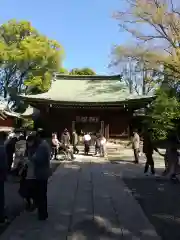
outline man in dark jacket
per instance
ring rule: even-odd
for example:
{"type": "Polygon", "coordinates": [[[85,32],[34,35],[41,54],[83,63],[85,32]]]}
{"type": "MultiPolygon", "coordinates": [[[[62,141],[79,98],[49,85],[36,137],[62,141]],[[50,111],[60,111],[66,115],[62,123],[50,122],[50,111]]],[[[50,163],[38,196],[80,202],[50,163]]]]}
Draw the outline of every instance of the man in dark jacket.
{"type": "Polygon", "coordinates": [[[47,205],[47,189],[48,179],[51,173],[50,163],[50,159],[51,153],[50,147],[47,142],[48,141],[43,140],[43,132],[38,132],[34,139],[33,145],[34,144],[36,149],[34,153],[31,157],[31,162],[32,160],[34,170],[35,188],[35,201],[38,211],[38,216],[39,220],[45,220],[48,218],[47,205]]]}
{"type": "Polygon", "coordinates": [[[155,147],[152,139],[152,131],[153,130],[149,129],[145,132],[144,131],[143,142],[143,151],[145,154],[146,158],[146,162],[144,170],[144,173],[146,174],[148,173],[149,165],[151,168],[151,172],[153,176],[155,174],[154,163],[153,154],[154,150],[158,153],[159,153],[158,149],[155,147]]]}
{"type": "Polygon", "coordinates": [[[0,224],[2,224],[6,223],[7,220],[5,216],[5,200],[4,185],[6,178],[8,170],[8,166],[7,159],[6,151],[4,145],[5,140],[6,136],[7,135],[3,132],[0,132],[0,224]]]}
{"type": "Polygon", "coordinates": [[[72,136],[72,141],[73,149],[73,153],[76,154],[77,153],[78,154],[79,153],[79,149],[77,148],[78,140],[78,136],[76,132],[77,131],[73,131],[72,136]]]}

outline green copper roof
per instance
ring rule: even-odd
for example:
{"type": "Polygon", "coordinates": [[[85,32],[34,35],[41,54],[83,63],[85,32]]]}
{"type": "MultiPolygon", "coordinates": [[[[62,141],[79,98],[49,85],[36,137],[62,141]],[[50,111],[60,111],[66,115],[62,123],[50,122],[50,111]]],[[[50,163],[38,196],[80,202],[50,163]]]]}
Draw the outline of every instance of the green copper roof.
{"type": "Polygon", "coordinates": [[[121,75],[109,76],[86,76],[56,75],[52,83],[52,85],[49,91],[45,93],[34,95],[27,95],[22,97],[27,100],[47,101],[54,102],[52,101],[59,102],[76,102],[95,103],[118,102],[126,100],[131,99],[137,98],[137,96],[129,95],[127,91],[123,86],[121,82],[121,75]]]}

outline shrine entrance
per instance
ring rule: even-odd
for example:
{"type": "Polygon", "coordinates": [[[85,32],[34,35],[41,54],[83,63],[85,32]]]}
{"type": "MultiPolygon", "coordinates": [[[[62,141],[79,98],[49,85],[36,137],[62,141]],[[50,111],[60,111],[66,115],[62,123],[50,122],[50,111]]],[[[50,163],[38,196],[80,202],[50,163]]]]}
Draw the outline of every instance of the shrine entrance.
{"type": "Polygon", "coordinates": [[[90,133],[94,133],[92,134],[99,132],[100,132],[100,124],[96,123],[76,123],[75,126],[76,131],[79,136],[81,133],[88,133],[86,132],[90,133]]]}
{"type": "Polygon", "coordinates": [[[76,130],[77,134],[80,135],[83,133],[84,133],[88,132],[93,134],[101,132],[104,133],[104,130],[102,128],[102,122],[104,121],[100,121],[99,117],[94,117],[80,116],[76,116],[76,121],[73,121],[72,124],[72,129],[75,130],[76,130]]]}
{"type": "Polygon", "coordinates": [[[99,132],[100,130],[100,124],[99,117],[94,117],[80,116],[76,116],[75,127],[76,130],[78,135],[82,134],[83,133],[89,132],[90,133],[94,133],[92,134],[99,132]]]}

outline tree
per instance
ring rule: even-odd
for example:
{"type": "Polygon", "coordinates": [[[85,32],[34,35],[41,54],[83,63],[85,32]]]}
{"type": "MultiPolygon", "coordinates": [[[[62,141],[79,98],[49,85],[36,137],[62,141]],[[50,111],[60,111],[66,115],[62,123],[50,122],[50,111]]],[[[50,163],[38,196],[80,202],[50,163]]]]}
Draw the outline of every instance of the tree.
{"type": "Polygon", "coordinates": [[[80,69],[79,68],[75,68],[73,69],[68,73],[71,75],[96,75],[96,74],[92,69],[88,68],[84,68],[80,69]]]}
{"type": "Polygon", "coordinates": [[[146,59],[149,56],[139,48],[138,49],[131,46],[124,47],[122,46],[115,46],[112,52],[112,55],[113,59],[110,65],[110,67],[112,67],[120,71],[123,77],[122,79],[127,87],[128,87],[129,91],[130,94],[135,93],[139,95],[146,95],[153,91],[156,86],[158,85],[159,81],[159,77],[155,68],[156,66],[153,67],[146,59]]]}
{"type": "Polygon", "coordinates": [[[171,96],[168,92],[161,89],[159,90],[158,90],[156,94],[157,96],[155,100],[153,102],[147,113],[148,117],[145,122],[150,127],[153,129],[155,139],[162,139],[162,140],[166,139],[168,135],[170,132],[174,132],[179,128],[180,112],[180,103],[176,97],[175,96],[171,96]]]}
{"type": "Polygon", "coordinates": [[[131,34],[136,38],[138,45],[139,43],[148,49],[151,45],[151,49],[149,52],[151,53],[151,57],[154,55],[153,61],[163,66],[172,70],[174,77],[179,78],[180,76],[180,17],[180,13],[177,1],[173,0],[125,0],[128,4],[128,9],[121,11],[115,13],[114,16],[118,21],[120,27],[131,34]]]}
{"type": "Polygon", "coordinates": [[[9,101],[13,100],[17,100],[16,98],[18,94],[36,92],[44,92],[48,90],[50,86],[53,73],[58,71],[62,60],[63,54],[63,49],[61,45],[56,41],[48,39],[46,36],[40,34],[36,29],[32,27],[31,23],[26,21],[21,21],[11,20],[6,23],[0,26],[0,92],[4,98],[8,98],[9,101]]]}
{"type": "Polygon", "coordinates": [[[173,131],[178,129],[179,113],[180,91],[180,23],[180,5],[178,1],[172,0],[126,0],[128,8],[122,11],[116,12],[114,16],[118,21],[120,28],[130,33],[136,40],[136,47],[142,51],[145,58],[145,62],[158,72],[158,74],[163,74],[160,78],[162,82],[156,95],[156,99],[152,104],[148,111],[149,117],[147,121],[160,138],[166,138],[169,131],[173,131]]]}

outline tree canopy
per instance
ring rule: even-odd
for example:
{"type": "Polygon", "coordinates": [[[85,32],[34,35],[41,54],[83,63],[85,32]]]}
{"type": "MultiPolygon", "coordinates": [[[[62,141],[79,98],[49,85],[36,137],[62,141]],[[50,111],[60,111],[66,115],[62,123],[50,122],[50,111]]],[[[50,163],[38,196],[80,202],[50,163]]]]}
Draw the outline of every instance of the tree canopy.
{"type": "Polygon", "coordinates": [[[155,88],[159,83],[159,77],[160,77],[157,70],[157,65],[153,65],[149,61],[150,54],[142,49],[132,46],[116,46],[113,48],[112,55],[112,60],[110,66],[111,67],[112,67],[117,71],[121,73],[123,77],[122,79],[127,87],[128,87],[129,91],[130,94],[135,93],[139,95],[146,95],[150,93],[152,93],[155,88]]]}
{"type": "Polygon", "coordinates": [[[180,99],[179,95],[180,79],[180,5],[179,1],[173,0],[125,0],[126,4],[124,5],[122,10],[116,12],[113,17],[117,20],[120,28],[129,33],[134,37],[134,44],[130,44],[125,46],[116,46],[113,50],[113,61],[116,63],[122,62],[122,60],[131,58],[136,63],[143,62],[146,72],[150,72],[151,81],[156,87],[159,86],[159,88],[156,92],[157,98],[152,104],[148,112],[149,116],[149,123],[154,130],[159,133],[159,135],[165,138],[168,132],[178,128],[179,106],[180,99]]]}
{"type": "Polygon", "coordinates": [[[80,68],[82,69],[78,68],[74,68],[68,73],[71,75],[96,75],[95,71],[90,68],[80,68]]]}
{"type": "Polygon", "coordinates": [[[69,72],[66,68],[62,67],[61,67],[58,72],[58,73],[68,75],[69,73],[69,72]]]}
{"type": "Polygon", "coordinates": [[[154,132],[155,139],[162,139],[162,140],[167,138],[169,133],[174,132],[176,132],[180,125],[179,126],[180,114],[180,103],[178,99],[174,96],[170,96],[167,91],[162,91],[162,89],[161,89],[157,91],[156,95],[157,95],[156,99],[152,102],[151,106],[148,110],[147,114],[148,118],[144,122],[155,131],[154,132]]]}
{"type": "Polygon", "coordinates": [[[10,100],[15,100],[15,95],[24,93],[28,92],[31,93],[32,91],[37,92],[42,92],[46,91],[50,86],[53,72],[57,72],[60,67],[64,52],[62,47],[57,41],[49,39],[45,36],[41,34],[32,26],[30,22],[22,21],[11,20],[6,23],[0,26],[0,71],[1,75],[0,82],[0,92],[4,97],[10,100]]]}
{"type": "Polygon", "coordinates": [[[146,55],[146,61],[150,63],[150,62],[157,66],[162,65],[172,70],[174,76],[179,78],[180,72],[180,13],[179,9],[178,2],[174,0],[125,0],[128,4],[127,3],[128,8],[121,11],[117,11],[114,15],[114,18],[117,19],[120,28],[125,30],[129,32],[137,41],[136,49],[140,49],[142,55],[142,51],[145,57],[146,55]]]}

